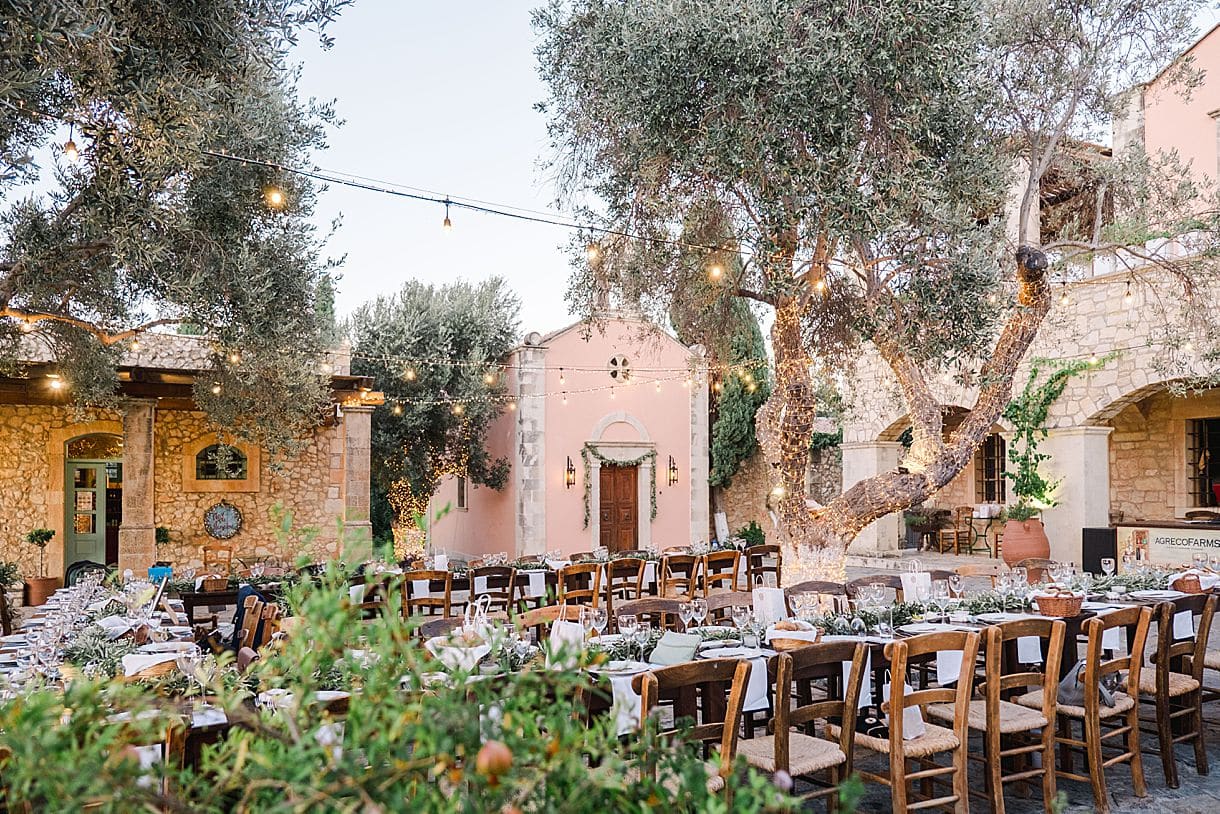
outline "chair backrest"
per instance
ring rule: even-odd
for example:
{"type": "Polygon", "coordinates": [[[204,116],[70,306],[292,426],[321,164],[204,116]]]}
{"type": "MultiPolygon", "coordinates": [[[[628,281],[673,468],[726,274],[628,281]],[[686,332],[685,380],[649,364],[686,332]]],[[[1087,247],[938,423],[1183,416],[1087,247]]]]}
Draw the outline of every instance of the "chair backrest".
{"type": "Polygon", "coordinates": [[[399,579],[398,575],[388,573],[360,575],[352,579],[351,585],[361,584],[365,586],[361,601],[355,605],[361,610],[363,619],[374,618],[384,613],[388,607],[390,597],[397,591],[401,593],[404,589],[399,587],[399,579]]]}
{"type": "Polygon", "coordinates": [[[669,596],[682,595],[693,597],[699,568],[699,558],[693,555],[685,554],[668,554],[663,557],[661,561],[658,586],[661,596],[669,596]]]}
{"type": "Polygon", "coordinates": [[[988,727],[999,727],[1000,700],[1006,700],[1018,690],[1036,687],[1042,691],[1043,711],[1047,721],[1054,721],[1066,625],[1062,620],[1047,617],[1015,620],[988,627],[983,631],[984,659],[985,665],[984,680],[978,689],[985,699],[988,727]],[[1045,655],[1045,662],[1041,671],[1031,670],[1027,666],[1012,662],[1005,657],[1016,651],[1016,640],[1036,636],[1045,655]]]}
{"type": "Polygon", "coordinates": [[[1028,557],[1013,563],[1014,567],[1024,567],[1027,571],[1027,578],[1030,584],[1041,581],[1049,575],[1051,567],[1055,565],[1055,561],[1046,558],[1034,557],[1028,557]]]}
{"type": "Polygon", "coordinates": [[[570,621],[579,619],[579,606],[558,604],[532,609],[516,614],[513,618],[513,623],[521,631],[533,631],[535,635],[535,641],[541,642],[545,640],[549,634],[551,625],[557,620],[570,621]]]}
{"type": "Polygon", "coordinates": [[[812,736],[811,728],[818,722],[832,719],[840,725],[839,747],[847,757],[844,776],[851,775],[852,744],[859,697],[868,649],[864,642],[835,641],[816,643],[774,656],[768,662],[768,675],[774,690],[775,715],[768,727],[774,734],[774,757],[776,770],[790,771],[790,729],[799,726],[812,736]],[[842,686],[843,692],[836,698],[828,694],[824,700],[814,701],[803,690],[798,690],[798,706],[793,706],[792,696],[794,681],[803,685],[821,678],[830,679],[827,687],[842,686]],[[851,664],[846,686],[840,681],[844,662],[851,664]]]}
{"type": "Polygon", "coordinates": [[[574,563],[561,569],[558,574],[559,590],[559,599],[562,604],[589,604],[595,606],[599,605],[599,598],[602,574],[602,564],[594,562],[574,563]]]}
{"type": "Polygon", "coordinates": [[[558,572],[545,568],[534,569],[525,568],[517,569],[514,579],[515,598],[512,611],[525,610],[530,607],[540,607],[556,602],[559,595],[558,572]],[[541,571],[542,587],[542,596],[529,596],[533,576],[528,571],[541,571]]]}
{"type": "Polygon", "coordinates": [[[631,685],[641,697],[641,724],[646,722],[662,695],[675,697],[674,712],[675,727],[686,718],[694,723],[689,730],[672,729],[662,734],[676,734],[680,732],[694,740],[719,747],[719,775],[726,778],[731,772],[736,753],[738,737],[747,686],[752,666],[748,660],[726,659],[709,659],[669,666],[636,676],[631,685]]]}
{"type": "Polygon", "coordinates": [[[677,630],[678,612],[683,600],[661,597],[644,597],[639,599],[620,602],[615,603],[611,620],[619,614],[635,615],[642,624],[646,623],[663,630],[677,630]]]}
{"type": "Polygon", "coordinates": [[[877,583],[883,583],[887,588],[895,591],[895,600],[899,602],[904,601],[902,583],[900,575],[895,574],[879,574],[862,577],[847,582],[844,586],[845,595],[850,599],[855,599],[861,587],[877,583]]]}
{"type": "Polygon", "coordinates": [[[888,643],[884,650],[891,663],[892,680],[889,701],[882,705],[888,715],[891,756],[904,752],[903,711],[911,707],[924,707],[930,704],[952,704],[955,711],[953,729],[964,749],[966,744],[968,713],[980,636],[977,632],[947,631],[918,636],[888,643]],[[904,684],[911,659],[947,651],[960,651],[962,655],[960,676],[954,687],[941,687],[906,691],[904,684]]]}
{"type": "Polygon", "coordinates": [[[744,606],[753,609],[753,593],[744,591],[732,591],[709,595],[706,599],[708,610],[708,619],[713,625],[731,620],[731,608],[744,606]]]}
{"type": "Polygon", "coordinates": [[[981,563],[972,563],[956,567],[953,572],[960,576],[965,577],[985,576],[990,578],[992,588],[995,588],[997,578],[1005,572],[1006,568],[1000,562],[985,562],[981,563]]]}
{"type": "Polygon", "coordinates": [[[1087,637],[1084,684],[1084,707],[1086,711],[1086,719],[1097,716],[1100,705],[1099,687],[1105,676],[1127,670],[1127,693],[1138,701],[1140,672],[1142,666],[1144,650],[1152,609],[1146,606],[1125,608],[1086,620],[1083,627],[1087,637]],[[1103,639],[1104,632],[1117,628],[1125,629],[1128,634],[1129,652],[1109,659],[1104,658],[1106,649],[1103,639]]]}
{"type": "Polygon", "coordinates": [[[232,546],[221,544],[204,544],[202,549],[203,570],[209,574],[229,575],[232,570],[233,550],[232,546]]]}
{"type": "Polygon", "coordinates": [[[843,584],[826,581],[812,580],[784,588],[785,604],[789,616],[795,616],[795,611],[793,598],[802,594],[823,595],[834,597],[845,596],[846,592],[843,584]]]}
{"type": "Polygon", "coordinates": [[[238,647],[257,649],[257,630],[262,617],[264,602],[255,595],[246,596],[243,604],[244,610],[238,640],[238,647]]]}
{"type": "Polygon", "coordinates": [[[507,566],[482,566],[469,570],[468,575],[470,583],[470,602],[473,603],[483,596],[490,597],[490,609],[503,611],[507,613],[514,600],[515,570],[507,566]]]}
{"type": "Polygon", "coordinates": [[[245,674],[249,669],[252,664],[260,660],[260,654],[254,649],[248,646],[244,646],[239,649],[236,659],[236,664],[239,674],[245,674]]]}
{"type": "Polygon", "coordinates": [[[629,600],[641,598],[645,564],[645,560],[633,557],[622,557],[608,561],[605,566],[605,590],[608,606],[616,599],[629,600]]]}
{"type": "Polygon", "coordinates": [[[739,551],[733,550],[721,550],[708,553],[702,557],[702,575],[704,596],[708,595],[715,589],[737,590],[741,556],[739,551]]]}
{"type": "Polygon", "coordinates": [[[1157,623],[1157,649],[1153,667],[1156,673],[1158,694],[1168,698],[1169,673],[1174,671],[1174,664],[1180,659],[1182,668],[1175,671],[1188,674],[1201,684],[1203,669],[1212,623],[1220,597],[1210,593],[1188,595],[1169,602],[1160,603],[1153,609],[1153,617],[1157,623]],[[1193,634],[1190,638],[1175,636],[1175,617],[1181,613],[1191,613],[1193,634]]]}
{"type": "Polygon", "coordinates": [[[974,512],[974,507],[970,506],[958,506],[953,511],[953,522],[956,531],[960,532],[970,529],[974,512]]]}
{"type": "Polygon", "coordinates": [[[591,551],[586,551],[582,552],[577,552],[571,555],[570,558],[571,562],[581,562],[594,561],[596,557],[595,553],[591,551]]]}
{"type": "Polygon", "coordinates": [[[746,557],[747,577],[748,588],[766,584],[766,574],[775,574],[775,587],[782,587],[782,563],[783,559],[781,547],[777,545],[760,545],[747,548],[745,552],[746,557]]]}
{"type": "Polygon", "coordinates": [[[449,570],[422,569],[404,572],[401,577],[403,596],[403,613],[408,616],[420,614],[448,617],[452,615],[452,574],[449,570]]]}

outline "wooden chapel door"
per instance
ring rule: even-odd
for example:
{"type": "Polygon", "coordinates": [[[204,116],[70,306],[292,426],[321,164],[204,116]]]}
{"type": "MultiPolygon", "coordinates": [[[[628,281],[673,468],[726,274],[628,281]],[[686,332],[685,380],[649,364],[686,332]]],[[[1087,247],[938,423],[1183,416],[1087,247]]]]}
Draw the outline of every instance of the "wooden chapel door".
{"type": "Polygon", "coordinates": [[[638,549],[638,502],[637,479],[638,470],[636,466],[617,466],[604,464],[600,467],[599,494],[600,544],[613,552],[638,549]]]}

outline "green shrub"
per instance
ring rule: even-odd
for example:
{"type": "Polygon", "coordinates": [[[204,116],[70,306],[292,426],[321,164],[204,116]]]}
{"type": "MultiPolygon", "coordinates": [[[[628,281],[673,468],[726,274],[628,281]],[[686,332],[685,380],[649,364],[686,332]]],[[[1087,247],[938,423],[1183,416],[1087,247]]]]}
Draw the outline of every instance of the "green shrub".
{"type": "Polygon", "coordinates": [[[747,548],[765,544],[765,532],[756,521],[751,521],[749,524],[738,529],[735,536],[744,540],[747,548]]]}

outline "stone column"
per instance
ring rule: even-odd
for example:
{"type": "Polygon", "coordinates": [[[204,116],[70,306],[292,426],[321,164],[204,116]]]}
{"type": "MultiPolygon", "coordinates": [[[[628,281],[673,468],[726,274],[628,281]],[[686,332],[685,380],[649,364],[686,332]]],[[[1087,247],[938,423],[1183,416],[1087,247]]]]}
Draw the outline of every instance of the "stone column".
{"type": "Polygon", "coordinates": [[[371,421],[374,407],[357,405],[343,407],[344,459],[344,471],[343,558],[349,562],[362,561],[371,556],[372,532],[370,513],[371,421]]]}
{"type": "Polygon", "coordinates": [[[124,437],[123,460],[122,522],[118,534],[118,568],[120,572],[130,568],[138,577],[156,562],[154,506],[155,493],[154,470],[154,434],[156,401],[149,399],[131,399],[124,403],[123,428],[124,437]]]}
{"type": "Polygon", "coordinates": [[[518,353],[518,406],[515,432],[516,452],[516,467],[513,473],[516,509],[515,543],[517,555],[541,554],[547,550],[546,529],[546,456],[545,441],[546,419],[546,394],[545,347],[526,345],[518,353]]]}
{"type": "MultiPolygon", "coordinates": [[[[841,445],[842,455],[842,487],[845,491],[858,482],[896,467],[904,450],[900,442],[869,442],[865,443],[845,443],[841,445]]],[[[900,513],[892,513],[876,520],[861,531],[850,545],[851,553],[872,554],[898,551],[900,541],[901,519],[900,513]]]]}
{"type": "Polygon", "coordinates": [[[1043,521],[1050,544],[1050,559],[1081,563],[1082,529],[1086,527],[1105,527],[1109,525],[1110,489],[1109,435],[1114,428],[1106,426],[1081,426],[1054,430],[1039,444],[1039,451],[1051,456],[1043,464],[1045,475],[1050,481],[1061,480],[1054,494],[1058,505],[1043,512],[1043,521]]]}
{"type": "MultiPolygon", "coordinates": [[[[690,490],[690,519],[689,540],[691,544],[708,540],[710,532],[709,459],[710,447],[708,422],[709,412],[708,400],[709,396],[707,368],[703,346],[696,345],[690,349],[702,358],[691,385],[690,404],[691,436],[689,468],[687,478],[690,490]]],[[[664,471],[663,463],[658,459],[658,467],[664,471]]]]}

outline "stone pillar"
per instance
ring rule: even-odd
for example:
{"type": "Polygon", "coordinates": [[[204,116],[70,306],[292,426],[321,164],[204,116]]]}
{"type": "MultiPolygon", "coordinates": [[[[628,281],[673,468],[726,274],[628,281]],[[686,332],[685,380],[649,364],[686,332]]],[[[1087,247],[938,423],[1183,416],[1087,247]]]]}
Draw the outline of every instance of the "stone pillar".
{"type": "MultiPolygon", "coordinates": [[[[858,482],[896,467],[904,450],[900,442],[869,442],[865,443],[845,443],[841,445],[842,455],[842,487],[845,491],[858,482]]],[[[872,554],[897,551],[900,543],[901,517],[900,513],[892,513],[873,522],[860,532],[850,546],[851,553],[872,554]]]]}
{"type": "Polygon", "coordinates": [[[546,395],[545,347],[526,345],[519,352],[517,420],[515,430],[516,454],[516,469],[513,475],[514,479],[516,520],[515,541],[517,555],[542,554],[547,550],[546,529],[546,458],[545,441],[546,419],[546,395]]]}
{"type": "MultiPolygon", "coordinates": [[[[703,346],[696,345],[690,349],[701,356],[699,368],[691,383],[690,405],[691,439],[688,481],[690,490],[690,519],[689,542],[692,544],[710,539],[709,452],[709,397],[707,369],[703,346]]],[[[658,468],[665,472],[664,464],[658,459],[658,468]]]]}
{"type": "Polygon", "coordinates": [[[123,431],[124,437],[123,460],[122,522],[118,534],[118,568],[120,572],[130,568],[137,576],[144,575],[156,560],[154,505],[155,493],[154,470],[154,434],[156,401],[148,399],[134,399],[124,402],[123,431]]]}
{"type": "Polygon", "coordinates": [[[1086,527],[1105,527],[1109,525],[1110,489],[1109,435],[1114,428],[1106,426],[1082,426],[1051,430],[1047,438],[1041,441],[1038,450],[1051,456],[1043,464],[1043,470],[1048,480],[1060,482],[1053,496],[1059,504],[1043,512],[1043,521],[1050,544],[1050,559],[1081,563],[1082,529],[1086,527]]]}
{"type": "Polygon", "coordinates": [[[372,555],[372,530],[370,514],[371,420],[374,407],[358,405],[343,407],[344,468],[343,558],[349,562],[362,561],[372,555]]]}

